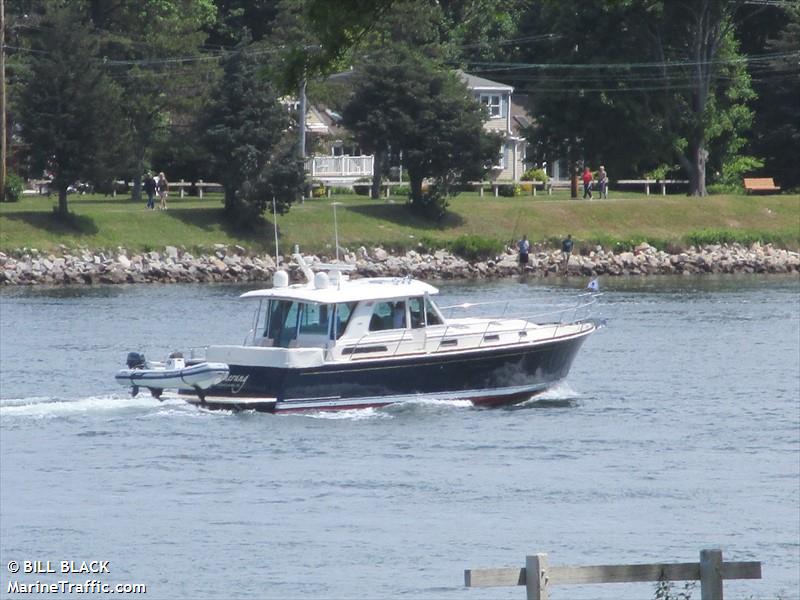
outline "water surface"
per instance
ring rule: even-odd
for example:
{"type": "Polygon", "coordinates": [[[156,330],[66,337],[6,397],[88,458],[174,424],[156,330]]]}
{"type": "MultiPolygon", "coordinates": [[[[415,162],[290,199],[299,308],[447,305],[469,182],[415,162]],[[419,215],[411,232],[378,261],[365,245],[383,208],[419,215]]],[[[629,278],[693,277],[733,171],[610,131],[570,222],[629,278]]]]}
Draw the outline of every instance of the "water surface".
{"type": "MultiPolygon", "coordinates": [[[[162,404],[144,394],[132,399],[112,378],[131,349],[159,360],[172,350],[210,343],[240,343],[251,324],[250,304],[235,299],[242,287],[203,285],[126,286],[60,289],[3,289],[0,295],[0,592],[6,597],[8,560],[110,560],[111,574],[97,577],[109,583],[146,583],[150,598],[341,598],[480,599],[525,597],[522,588],[464,589],[463,569],[492,566],[523,566],[526,553],[547,552],[553,565],[696,561],[702,548],[722,548],[726,560],[762,560],[764,580],[725,582],[726,598],[797,599],[800,561],[800,284],[796,277],[670,278],[606,280],[601,314],[610,324],[586,342],[567,381],[544,396],[512,409],[477,410],[464,403],[417,402],[378,410],[288,416],[203,411],[168,395],[162,404]]],[[[578,282],[536,281],[442,284],[443,304],[509,300],[517,313],[572,303],[578,282]]],[[[638,599],[654,597],[654,584],[553,587],[552,599],[638,599]]],[[[18,581],[56,581],[61,576],[20,574],[18,581]]]]}

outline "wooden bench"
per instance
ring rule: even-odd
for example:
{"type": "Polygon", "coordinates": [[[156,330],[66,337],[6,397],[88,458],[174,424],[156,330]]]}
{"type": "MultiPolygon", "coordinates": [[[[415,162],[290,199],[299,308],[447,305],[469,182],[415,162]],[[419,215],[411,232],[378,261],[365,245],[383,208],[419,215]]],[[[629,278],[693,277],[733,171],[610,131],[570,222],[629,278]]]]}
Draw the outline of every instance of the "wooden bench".
{"type": "Polygon", "coordinates": [[[746,193],[757,192],[779,192],[781,188],[775,185],[773,178],[744,178],[744,186],[746,193]]]}

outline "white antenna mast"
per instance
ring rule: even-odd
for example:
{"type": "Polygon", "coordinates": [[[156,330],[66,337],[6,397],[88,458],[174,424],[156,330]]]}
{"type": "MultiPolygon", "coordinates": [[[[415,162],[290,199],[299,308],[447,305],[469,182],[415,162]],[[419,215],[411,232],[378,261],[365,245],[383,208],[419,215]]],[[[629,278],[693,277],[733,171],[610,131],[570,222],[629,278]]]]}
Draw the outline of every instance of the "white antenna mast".
{"type": "Polygon", "coordinates": [[[272,199],[273,207],[273,224],[275,243],[275,256],[276,270],[279,266],[279,257],[278,242],[277,221],[277,217],[276,202],[274,194],[272,199]]]}
{"type": "Polygon", "coordinates": [[[333,210],[334,221],[335,241],[335,256],[338,263],[339,257],[339,253],[338,230],[338,224],[336,212],[336,207],[339,202],[332,202],[333,210]]]}

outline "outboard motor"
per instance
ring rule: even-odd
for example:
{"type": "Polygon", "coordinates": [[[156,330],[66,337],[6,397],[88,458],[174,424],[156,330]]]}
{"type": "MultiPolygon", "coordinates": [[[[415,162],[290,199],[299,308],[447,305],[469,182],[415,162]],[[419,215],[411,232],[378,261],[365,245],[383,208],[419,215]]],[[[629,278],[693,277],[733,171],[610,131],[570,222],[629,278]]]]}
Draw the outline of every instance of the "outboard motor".
{"type": "Polygon", "coordinates": [[[129,369],[138,369],[145,368],[146,364],[146,360],[144,354],[137,352],[129,352],[127,356],[126,364],[129,369]]]}

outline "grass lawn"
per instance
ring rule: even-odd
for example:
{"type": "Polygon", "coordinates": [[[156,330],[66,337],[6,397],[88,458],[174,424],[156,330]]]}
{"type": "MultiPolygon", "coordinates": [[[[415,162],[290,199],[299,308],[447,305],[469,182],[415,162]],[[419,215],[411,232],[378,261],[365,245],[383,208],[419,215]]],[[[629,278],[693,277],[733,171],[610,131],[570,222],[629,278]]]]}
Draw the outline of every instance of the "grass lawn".
{"type": "MultiPolygon", "coordinates": [[[[514,240],[526,233],[531,240],[553,243],[570,232],[579,243],[609,246],[619,241],[647,240],[653,243],[688,244],[698,232],[725,234],[736,239],[761,238],[791,248],[800,248],[800,194],[759,196],[723,195],[697,199],[681,195],[651,196],[630,192],[613,192],[610,200],[570,200],[567,190],[548,195],[507,198],[464,193],[451,200],[449,211],[443,223],[433,224],[412,215],[405,207],[405,198],[373,200],[357,195],[336,196],[340,246],[381,245],[401,248],[414,246],[420,241],[433,246],[468,234],[504,241],[514,240]]],[[[168,211],[147,211],[143,205],[122,197],[112,198],[99,195],[69,195],[70,218],[63,222],[52,214],[56,197],[24,196],[20,202],[0,204],[0,250],[6,251],[23,247],[50,250],[63,244],[69,247],[82,246],[94,249],[123,247],[133,250],[161,249],[168,244],[196,250],[217,243],[242,245],[254,251],[273,251],[272,216],[267,216],[265,225],[252,232],[235,231],[224,222],[220,195],[208,195],[203,199],[170,197],[168,211]]],[[[333,210],[329,199],[316,199],[293,205],[288,214],[276,217],[283,251],[298,243],[306,251],[329,250],[334,244],[333,210]]]]}

